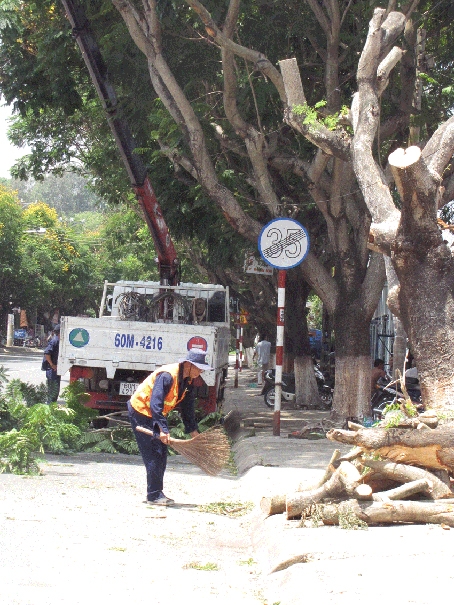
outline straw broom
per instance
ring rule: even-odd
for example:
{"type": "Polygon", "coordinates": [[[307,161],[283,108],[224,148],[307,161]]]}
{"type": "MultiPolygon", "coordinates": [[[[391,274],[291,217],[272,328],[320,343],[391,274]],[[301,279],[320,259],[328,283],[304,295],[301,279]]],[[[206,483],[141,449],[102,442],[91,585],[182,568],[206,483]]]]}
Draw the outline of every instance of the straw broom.
{"type": "MultiPolygon", "coordinates": [[[[230,443],[221,426],[215,426],[200,434],[193,438],[186,440],[169,438],[169,445],[179,453],[199,467],[203,471],[212,476],[218,475],[228,462],[230,457],[230,443]]],[[[141,426],[137,426],[136,430],[144,433],[158,439],[151,430],[141,426]]]]}

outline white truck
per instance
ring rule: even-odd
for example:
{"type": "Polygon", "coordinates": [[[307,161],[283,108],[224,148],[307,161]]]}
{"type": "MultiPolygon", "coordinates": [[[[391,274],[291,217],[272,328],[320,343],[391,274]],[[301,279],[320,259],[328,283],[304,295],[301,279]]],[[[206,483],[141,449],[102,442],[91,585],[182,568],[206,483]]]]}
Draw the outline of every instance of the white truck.
{"type": "Polygon", "coordinates": [[[58,364],[59,372],[63,377],[69,370],[70,382],[78,380],[84,383],[86,391],[90,396],[87,406],[98,410],[102,414],[125,409],[127,401],[142,380],[150,373],[162,365],[175,362],[185,357],[189,349],[197,349],[206,353],[208,362],[215,370],[205,373],[196,386],[196,395],[199,405],[205,413],[216,411],[223,398],[228,366],[228,357],[230,338],[228,289],[218,285],[183,283],[177,286],[163,286],[157,282],[121,282],[113,283],[105,282],[99,318],[62,316],[58,364]],[[103,315],[106,309],[111,311],[109,315],[103,315]]]}

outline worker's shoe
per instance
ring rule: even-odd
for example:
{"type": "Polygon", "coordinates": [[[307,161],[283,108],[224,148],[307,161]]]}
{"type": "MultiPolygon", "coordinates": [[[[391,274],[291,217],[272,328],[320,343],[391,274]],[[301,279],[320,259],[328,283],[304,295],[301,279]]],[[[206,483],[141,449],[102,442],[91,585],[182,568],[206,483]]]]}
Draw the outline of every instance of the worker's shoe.
{"type": "Polygon", "coordinates": [[[157,498],[158,499],[151,500],[147,500],[147,504],[151,505],[166,506],[172,506],[176,503],[175,502],[174,500],[167,497],[163,494],[162,495],[157,498]]]}

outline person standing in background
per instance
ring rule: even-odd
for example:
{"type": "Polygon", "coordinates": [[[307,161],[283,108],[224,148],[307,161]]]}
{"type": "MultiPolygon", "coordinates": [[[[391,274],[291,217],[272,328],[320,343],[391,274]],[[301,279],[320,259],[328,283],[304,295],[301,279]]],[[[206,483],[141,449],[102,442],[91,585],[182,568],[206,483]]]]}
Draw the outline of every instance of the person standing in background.
{"type": "Polygon", "coordinates": [[[261,335],[259,342],[257,343],[253,357],[253,359],[257,359],[257,361],[259,368],[258,376],[257,380],[259,385],[263,384],[265,372],[269,367],[271,344],[267,339],[267,335],[261,335]]]}
{"type": "Polygon", "coordinates": [[[48,368],[46,371],[47,387],[48,391],[47,400],[47,404],[49,404],[57,401],[59,395],[60,389],[61,376],[58,375],[57,366],[59,350],[60,334],[60,326],[58,323],[53,329],[53,335],[51,339],[48,343],[44,352],[44,356],[48,363],[48,368]]]}

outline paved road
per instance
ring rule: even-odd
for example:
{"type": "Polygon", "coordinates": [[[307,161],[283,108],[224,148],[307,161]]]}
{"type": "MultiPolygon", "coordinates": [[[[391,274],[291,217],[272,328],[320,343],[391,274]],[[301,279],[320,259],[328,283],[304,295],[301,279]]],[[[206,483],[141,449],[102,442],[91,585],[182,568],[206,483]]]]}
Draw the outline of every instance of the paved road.
{"type": "MultiPolygon", "coordinates": [[[[41,365],[43,354],[42,350],[29,349],[21,347],[5,347],[0,349],[0,366],[3,366],[7,372],[7,376],[9,380],[17,378],[24,382],[35,385],[45,382],[45,374],[41,369],[41,365]]],[[[62,378],[62,389],[68,384],[69,380],[69,373],[62,378]]]]}

